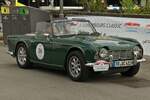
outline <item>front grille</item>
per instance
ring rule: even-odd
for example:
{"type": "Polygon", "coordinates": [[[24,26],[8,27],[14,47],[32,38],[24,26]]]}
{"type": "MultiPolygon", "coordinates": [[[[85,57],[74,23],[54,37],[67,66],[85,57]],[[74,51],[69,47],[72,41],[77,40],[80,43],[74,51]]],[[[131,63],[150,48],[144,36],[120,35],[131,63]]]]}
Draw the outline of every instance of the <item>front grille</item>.
{"type": "Polygon", "coordinates": [[[113,56],[113,60],[119,60],[132,59],[134,58],[134,56],[133,52],[128,50],[129,51],[112,51],[111,54],[113,56]]]}

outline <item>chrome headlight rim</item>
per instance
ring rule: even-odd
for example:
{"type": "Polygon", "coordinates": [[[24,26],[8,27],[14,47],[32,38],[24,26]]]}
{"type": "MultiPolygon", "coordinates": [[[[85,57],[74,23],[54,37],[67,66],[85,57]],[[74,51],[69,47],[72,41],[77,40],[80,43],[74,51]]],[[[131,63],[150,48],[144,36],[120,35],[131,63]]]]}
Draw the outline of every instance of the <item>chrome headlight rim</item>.
{"type": "Polygon", "coordinates": [[[104,58],[108,57],[108,53],[109,53],[108,49],[104,48],[102,48],[99,52],[99,54],[100,58],[104,58]]]}
{"type": "Polygon", "coordinates": [[[138,56],[142,56],[142,50],[140,46],[135,46],[133,49],[133,51],[134,55],[138,56]]]}

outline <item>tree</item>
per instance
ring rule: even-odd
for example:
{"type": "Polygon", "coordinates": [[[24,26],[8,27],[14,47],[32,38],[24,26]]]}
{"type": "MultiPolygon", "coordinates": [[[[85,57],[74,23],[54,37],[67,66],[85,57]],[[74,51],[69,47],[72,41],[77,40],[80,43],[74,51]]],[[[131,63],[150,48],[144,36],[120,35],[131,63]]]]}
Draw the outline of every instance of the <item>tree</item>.
{"type": "Polygon", "coordinates": [[[107,3],[106,1],[108,0],[80,0],[80,2],[84,7],[86,10],[91,11],[102,11],[100,12],[106,11],[107,3]]]}
{"type": "Polygon", "coordinates": [[[146,0],[146,6],[149,6],[150,4],[150,0],[146,0]]]}
{"type": "Polygon", "coordinates": [[[150,0],[146,0],[146,4],[145,7],[142,8],[142,13],[145,14],[150,14],[150,0]]]}
{"type": "Polygon", "coordinates": [[[141,12],[141,10],[139,6],[135,4],[133,0],[122,0],[121,3],[123,12],[125,13],[132,14],[134,13],[137,14],[141,12]]]}

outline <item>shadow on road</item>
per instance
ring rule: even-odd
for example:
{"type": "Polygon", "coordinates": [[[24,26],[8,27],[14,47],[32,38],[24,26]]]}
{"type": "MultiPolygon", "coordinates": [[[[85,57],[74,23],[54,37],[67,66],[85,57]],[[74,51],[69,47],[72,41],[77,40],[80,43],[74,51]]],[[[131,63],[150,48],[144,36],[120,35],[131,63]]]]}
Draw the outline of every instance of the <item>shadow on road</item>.
{"type": "Polygon", "coordinates": [[[150,87],[150,80],[144,78],[140,78],[135,76],[136,77],[124,77],[119,74],[116,74],[112,75],[100,75],[94,76],[96,75],[92,76],[91,81],[92,82],[96,83],[101,82],[110,83],[117,84],[130,87],[133,88],[139,88],[150,87]]]}
{"type": "MultiPolygon", "coordinates": [[[[129,77],[123,77],[119,74],[107,75],[98,74],[100,75],[91,75],[89,80],[88,83],[100,83],[98,82],[106,83],[110,83],[117,84],[130,87],[133,88],[139,88],[150,87],[150,80],[143,78],[136,77],[136,76],[131,78],[129,77]]],[[[40,67],[36,67],[35,69],[39,71],[40,71],[52,74],[61,77],[59,76],[64,77],[68,77],[65,71],[59,70],[51,69],[40,67]]],[[[69,81],[71,81],[70,79],[69,81]]]]}
{"type": "MultiPolygon", "coordinates": [[[[97,84],[102,83],[109,83],[121,85],[133,88],[141,88],[150,87],[150,80],[146,79],[147,78],[142,78],[136,77],[136,76],[131,78],[129,77],[123,77],[119,74],[107,75],[103,74],[105,75],[101,74],[92,74],[89,79],[89,81],[85,82],[85,84],[88,83],[96,84],[99,83],[97,84]]],[[[63,70],[52,69],[43,67],[40,66],[42,65],[38,66],[40,65],[36,65],[32,68],[27,70],[30,70],[34,72],[35,71],[37,72],[51,75],[56,78],[57,77],[62,78],[60,79],[65,79],[67,81],[71,81],[73,80],[69,80],[69,79],[66,72],[63,70]]],[[[18,65],[15,64],[11,65],[11,68],[17,68],[17,66],[18,65]]]]}

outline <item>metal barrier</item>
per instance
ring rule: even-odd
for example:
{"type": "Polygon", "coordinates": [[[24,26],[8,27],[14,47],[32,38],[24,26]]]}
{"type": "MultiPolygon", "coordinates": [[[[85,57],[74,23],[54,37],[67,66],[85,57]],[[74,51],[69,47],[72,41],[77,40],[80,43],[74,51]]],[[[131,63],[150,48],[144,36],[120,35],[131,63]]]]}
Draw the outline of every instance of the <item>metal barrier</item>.
{"type": "Polygon", "coordinates": [[[14,35],[18,34],[19,35],[28,33],[35,32],[36,27],[36,23],[41,21],[45,21],[50,20],[49,13],[41,10],[37,8],[29,7],[13,7],[3,6],[5,7],[1,7],[2,21],[3,31],[4,43],[7,43],[7,36],[10,35],[14,35]]]}

